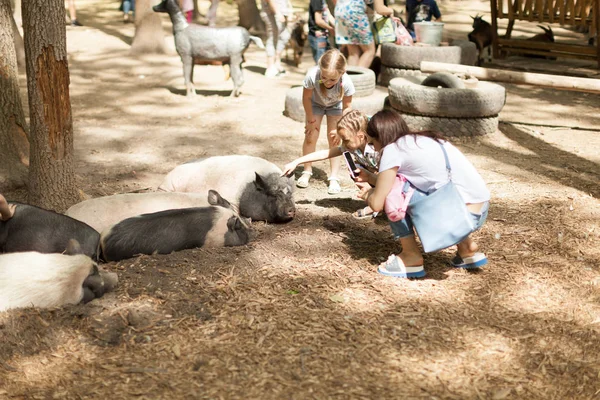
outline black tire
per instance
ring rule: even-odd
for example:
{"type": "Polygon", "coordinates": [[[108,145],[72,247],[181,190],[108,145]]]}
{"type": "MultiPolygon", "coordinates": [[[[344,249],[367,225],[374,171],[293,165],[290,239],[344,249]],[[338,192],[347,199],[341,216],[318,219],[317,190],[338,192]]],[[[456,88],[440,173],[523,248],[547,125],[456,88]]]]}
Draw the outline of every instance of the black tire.
{"type": "Polygon", "coordinates": [[[430,75],[423,80],[421,84],[423,86],[431,87],[436,88],[441,87],[441,88],[464,89],[465,85],[463,81],[455,75],[450,73],[444,72],[437,72],[430,75]]]}
{"type": "MultiPolygon", "coordinates": [[[[387,90],[383,88],[376,88],[370,96],[353,98],[352,103],[352,108],[359,110],[368,115],[372,115],[384,108],[386,99],[389,96],[387,90]]],[[[304,122],[305,118],[305,114],[302,102],[303,87],[301,86],[290,88],[286,94],[284,115],[298,122],[304,122]]],[[[324,123],[327,118],[323,118],[324,123]]]]}
{"type": "Polygon", "coordinates": [[[424,74],[420,70],[406,69],[400,69],[391,67],[383,66],[382,64],[381,71],[379,78],[379,85],[387,87],[392,79],[397,77],[412,76],[418,76],[424,74]]]}
{"type": "Polygon", "coordinates": [[[365,97],[370,96],[373,92],[375,88],[376,84],[376,80],[375,73],[370,69],[361,67],[353,66],[347,66],[346,72],[349,76],[353,83],[356,91],[353,97],[365,97]]]}
{"type": "Polygon", "coordinates": [[[444,46],[434,47],[412,46],[401,46],[391,43],[386,43],[382,45],[381,54],[382,63],[384,66],[402,69],[414,69],[419,70],[421,61],[431,61],[456,64],[460,64],[462,49],[458,46],[444,46]]]}
{"type": "Polygon", "coordinates": [[[424,116],[409,114],[400,112],[410,129],[418,131],[423,130],[431,130],[438,131],[449,137],[469,137],[485,135],[495,133],[498,128],[498,116],[478,118],[451,118],[424,116]]]}
{"type": "Polygon", "coordinates": [[[420,85],[426,77],[422,76],[394,78],[389,85],[390,102],[396,110],[410,114],[437,117],[464,118],[486,117],[498,115],[505,103],[505,87],[494,83],[479,81],[475,88],[453,89],[444,88],[440,89],[420,85]]]}

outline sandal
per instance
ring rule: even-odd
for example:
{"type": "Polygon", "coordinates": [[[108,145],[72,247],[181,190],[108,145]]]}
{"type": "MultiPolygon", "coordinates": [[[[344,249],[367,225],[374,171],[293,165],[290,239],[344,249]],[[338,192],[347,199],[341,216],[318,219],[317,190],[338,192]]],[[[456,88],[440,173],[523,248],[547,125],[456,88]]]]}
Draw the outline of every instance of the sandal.
{"type": "Polygon", "coordinates": [[[363,219],[372,218],[374,213],[373,214],[373,210],[368,206],[366,206],[363,208],[358,210],[352,214],[353,217],[357,219],[363,219]],[[369,210],[371,211],[366,211],[369,210]]]}
{"type": "Polygon", "coordinates": [[[474,255],[470,257],[466,257],[462,258],[458,254],[451,260],[451,264],[456,268],[460,268],[469,269],[479,268],[487,264],[488,260],[484,253],[479,252],[474,254],[474,255]]]}
{"type": "Polygon", "coordinates": [[[309,185],[309,181],[312,175],[313,175],[312,172],[308,171],[303,171],[300,177],[296,183],[296,186],[300,188],[307,188],[309,185]]]}
{"type": "Polygon", "coordinates": [[[423,278],[426,274],[423,265],[417,266],[405,266],[401,259],[399,259],[396,255],[392,254],[388,258],[386,262],[380,264],[378,268],[378,273],[388,276],[402,278],[423,278]]]}
{"type": "Polygon", "coordinates": [[[334,194],[338,194],[341,192],[341,188],[339,183],[339,179],[335,177],[332,177],[328,179],[329,181],[328,194],[332,195],[334,194]]]}

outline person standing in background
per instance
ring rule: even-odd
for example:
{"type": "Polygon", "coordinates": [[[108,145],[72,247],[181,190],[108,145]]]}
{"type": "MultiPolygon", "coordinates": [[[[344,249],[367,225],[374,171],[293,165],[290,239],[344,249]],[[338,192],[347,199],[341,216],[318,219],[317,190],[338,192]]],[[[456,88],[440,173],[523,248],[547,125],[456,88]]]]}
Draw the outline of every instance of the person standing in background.
{"type": "Polygon", "coordinates": [[[313,58],[316,64],[325,52],[331,48],[328,38],[330,34],[335,36],[334,22],[328,9],[328,6],[326,0],[310,0],[309,11],[309,19],[308,23],[309,27],[309,34],[308,36],[313,58]]]}
{"type": "Polygon", "coordinates": [[[71,23],[70,21],[71,26],[75,27],[84,26],[77,20],[76,16],[76,13],[75,0],[69,0],[68,3],[69,12],[70,18],[71,23]]]}
{"type": "Polygon", "coordinates": [[[267,56],[267,67],[265,73],[265,77],[272,78],[286,73],[281,64],[281,57],[286,45],[290,38],[290,33],[287,27],[288,19],[292,14],[293,9],[289,0],[261,0],[261,17],[266,25],[267,38],[265,43],[267,56]]]}
{"type": "Polygon", "coordinates": [[[120,9],[123,13],[123,21],[124,23],[133,22],[133,18],[132,18],[135,11],[135,0],[122,0],[121,7],[120,9]]]}
{"type": "Polygon", "coordinates": [[[348,65],[369,68],[374,59],[376,50],[369,16],[367,13],[367,6],[373,5],[374,10],[379,14],[386,17],[393,16],[393,10],[385,5],[383,0],[338,0],[335,7],[335,37],[337,45],[345,45],[348,52],[348,65]]]}

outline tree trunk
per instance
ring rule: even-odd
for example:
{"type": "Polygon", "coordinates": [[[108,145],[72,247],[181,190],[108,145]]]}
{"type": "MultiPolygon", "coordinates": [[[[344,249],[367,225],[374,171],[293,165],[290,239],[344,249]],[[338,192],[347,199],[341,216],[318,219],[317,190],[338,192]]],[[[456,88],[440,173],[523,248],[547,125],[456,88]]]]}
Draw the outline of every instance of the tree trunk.
{"type": "Polygon", "coordinates": [[[167,53],[165,42],[160,15],[154,12],[151,7],[154,3],[150,0],[136,0],[136,14],[135,19],[136,29],[134,38],[132,43],[131,50],[131,54],[160,53],[167,53]]]}
{"type": "Polygon", "coordinates": [[[236,0],[238,5],[239,17],[239,23],[238,25],[243,27],[254,32],[265,33],[265,26],[260,16],[259,10],[256,3],[256,0],[236,0]]]}
{"type": "Polygon", "coordinates": [[[45,208],[61,212],[79,200],[78,192],[75,184],[73,146],[73,132],[69,86],[70,78],[67,58],[66,35],[64,20],[64,0],[28,0],[22,3],[29,105],[30,113],[30,138],[31,142],[29,188],[29,203],[45,208]]]}
{"type": "Polygon", "coordinates": [[[0,191],[16,187],[27,185],[29,158],[29,142],[23,107],[21,102],[18,82],[17,59],[14,45],[13,32],[10,21],[14,21],[9,0],[0,0],[0,54],[4,55],[0,60],[0,187],[0,191]]]}
{"type": "Polygon", "coordinates": [[[23,39],[20,32],[18,27],[22,26],[21,7],[21,0],[11,0],[11,6],[13,15],[12,22],[13,27],[14,43],[16,49],[17,57],[17,64],[19,68],[25,69],[25,55],[23,39]]]}

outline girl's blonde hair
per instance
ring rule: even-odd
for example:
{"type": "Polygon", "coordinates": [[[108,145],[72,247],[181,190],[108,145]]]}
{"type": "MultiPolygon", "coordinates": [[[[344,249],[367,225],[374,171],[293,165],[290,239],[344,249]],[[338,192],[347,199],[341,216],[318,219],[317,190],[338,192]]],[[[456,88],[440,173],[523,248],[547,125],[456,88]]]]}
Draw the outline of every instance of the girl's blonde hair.
{"type": "Polygon", "coordinates": [[[351,110],[343,114],[342,118],[338,121],[337,128],[338,134],[342,129],[351,134],[355,136],[361,131],[366,133],[367,129],[368,122],[368,118],[363,112],[356,110],[351,110]]]}
{"type": "MultiPolygon", "coordinates": [[[[320,71],[325,71],[333,73],[337,73],[341,77],[346,71],[347,62],[345,57],[338,49],[332,49],[325,52],[320,58],[318,64],[320,71]]],[[[321,79],[320,84],[320,89],[322,94],[325,95],[327,89],[321,79]]],[[[340,95],[339,99],[342,100],[344,93],[343,86],[341,83],[340,88],[340,95]]]]}

